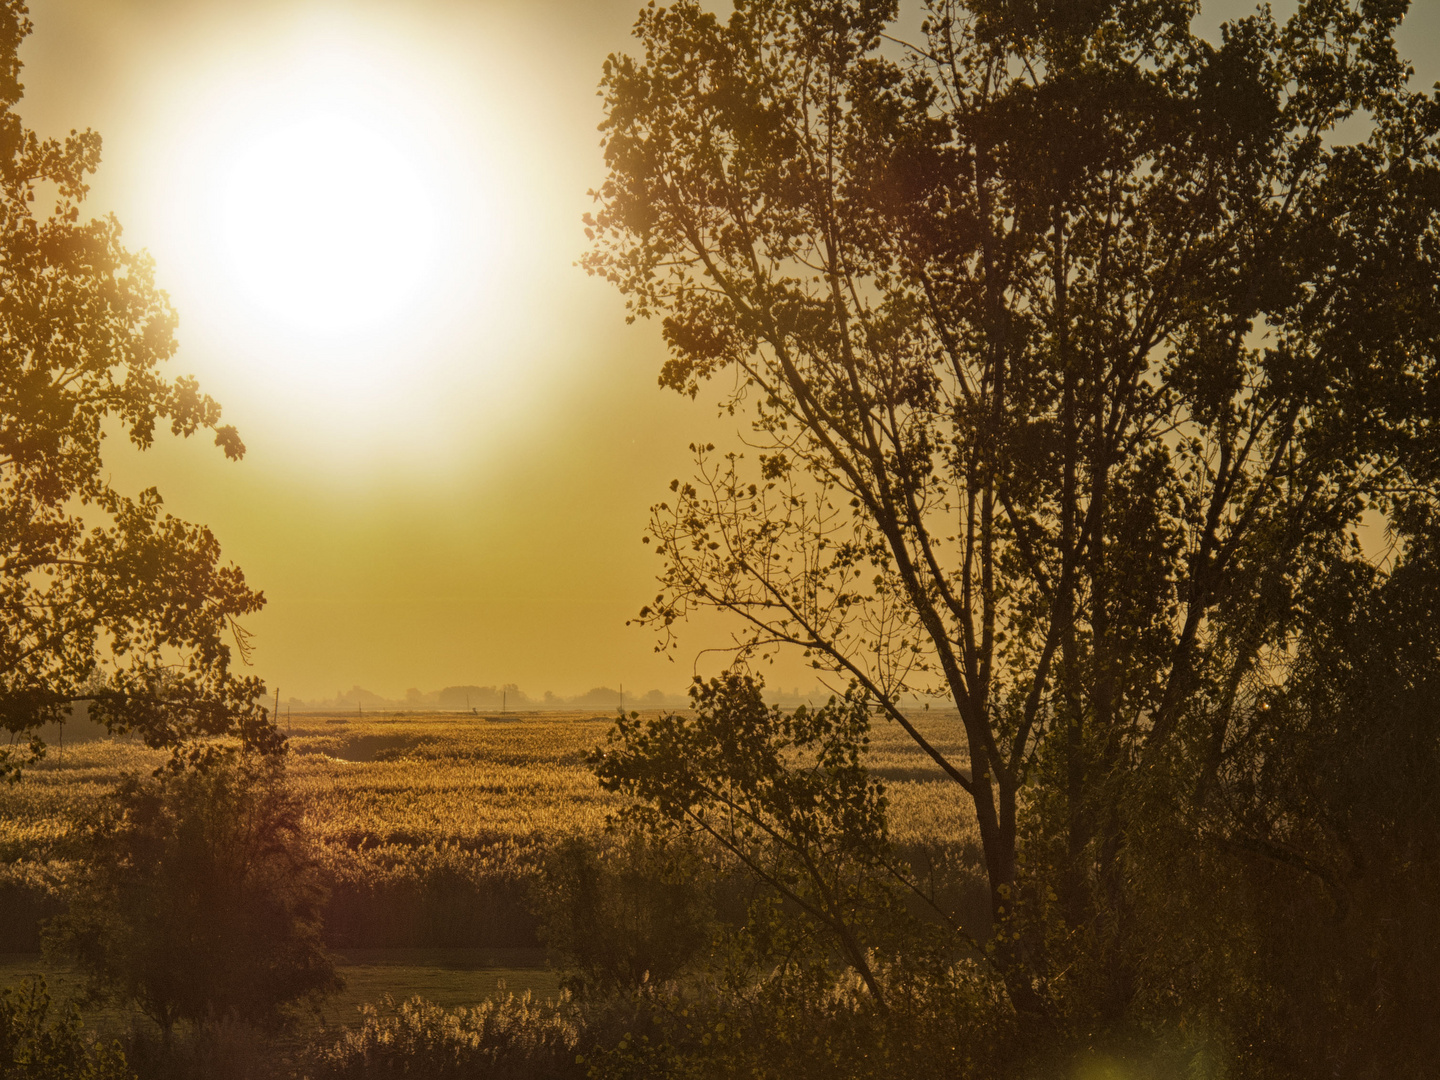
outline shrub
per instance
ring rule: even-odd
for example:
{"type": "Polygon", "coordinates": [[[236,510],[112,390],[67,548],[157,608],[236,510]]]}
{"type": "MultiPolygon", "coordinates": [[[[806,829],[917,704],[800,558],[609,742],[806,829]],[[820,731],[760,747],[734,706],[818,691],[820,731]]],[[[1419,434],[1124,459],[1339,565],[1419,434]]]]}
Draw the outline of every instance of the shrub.
{"type": "Polygon", "coordinates": [[[50,1020],[50,999],[44,979],[26,980],[20,987],[0,990],[0,1080],[133,1080],[134,1075],[118,1047],[99,1046],[81,1032],[79,1013],[72,1007],[54,1020],[50,1020]]]}
{"type": "Polygon", "coordinates": [[[487,1001],[472,1009],[447,1010],[417,997],[397,1007],[388,996],[383,1007],[392,1014],[384,1015],[373,1005],[363,1006],[363,1023],[330,1046],[316,1051],[307,1074],[312,1080],[358,1080],[402,1076],[440,1080],[559,1080],[586,1075],[576,1052],[579,1040],[578,1020],[566,997],[556,1003],[536,1001],[528,994],[487,1001]]]}
{"type": "Polygon", "coordinates": [[[72,953],[88,979],[91,997],[116,999],[138,1007],[168,1032],[177,1021],[204,1023],[228,1017],[269,1029],[281,1025],[294,1005],[339,985],[322,941],[319,915],[324,899],[316,864],[302,836],[298,805],[287,790],[280,764],[252,757],[212,759],[201,766],[164,771],[147,779],[125,778],[107,808],[81,827],[83,869],[71,894],[69,912],[51,925],[50,945],[72,953]]]}
{"type": "Polygon", "coordinates": [[[590,1080],[670,1080],[674,1078],[746,1077],[750,1080],[892,1080],[897,1077],[991,1078],[1002,1074],[1015,1046],[1013,1019],[996,992],[995,981],[970,961],[885,970],[891,1003],[883,1009],[856,973],[822,960],[761,968],[775,959],[773,949],[750,950],[743,932],[731,940],[733,951],[725,968],[676,986],[646,988],[625,1001],[614,998],[590,1012],[583,1047],[590,1080]]]}
{"type": "Polygon", "coordinates": [[[176,1033],[159,1032],[150,1024],[133,1024],[124,1041],[125,1055],[141,1080],[293,1080],[293,1041],[282,1040],[232,1017],[224,1017],[204,1025],[176,1033]]]}
{"type": "Polygon", "coordinates": [[[716,884],[698,854],[686,843],[632,833],[610,835],[605,843],[578,836],[564,839],[550,852],[538,890],[537,906],[542,914],[541,936],[569,970],[567,985],[578,993],[628,992],[647,982],[664,982],[679,976],[699,950],[709,942],[714,922],[714,903],[706,882],[716,884]]]}

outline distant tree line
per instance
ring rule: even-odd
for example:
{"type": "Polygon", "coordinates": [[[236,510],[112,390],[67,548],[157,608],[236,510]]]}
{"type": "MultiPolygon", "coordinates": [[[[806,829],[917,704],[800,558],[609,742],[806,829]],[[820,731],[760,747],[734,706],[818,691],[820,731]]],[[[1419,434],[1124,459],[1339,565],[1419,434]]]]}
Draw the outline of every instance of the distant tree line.
{"type": "Polygon", "coordinates": [[[668,694],[657,689],[636,693],[606,686],[595,687],[586,692],[568,697],[547,690],[540,698],[531,697],[515,683],[500,685],[469,685],[449,686],[437,691],[422,692],[417,687],[407,690],[404,699],[390,699],[356,685],[349,691],[338,691],[333,698],[312,700],[292,698],[285,704],[290,708],[315,711],[371,708],[375,710],[499,711],[503,709],[522,711],[598,708],[613,709],[622,705],[647,709],[684,707],[688,701],[684,694],[668,694]]]}

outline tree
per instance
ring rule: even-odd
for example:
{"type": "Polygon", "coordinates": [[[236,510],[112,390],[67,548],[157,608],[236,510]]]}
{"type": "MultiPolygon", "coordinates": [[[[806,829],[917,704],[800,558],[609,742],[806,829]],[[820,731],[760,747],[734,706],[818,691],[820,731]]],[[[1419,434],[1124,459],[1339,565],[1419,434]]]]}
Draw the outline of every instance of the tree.
{"type": "Polygon", "coordinates": [[[1134,892],[1143,823],[1189,828],[1212,812],[1220,774],[1237,767],[1236,742],[1290,674],[1305,600],[1350,552],[1365,514],[1381,515],[1402,552],[1434,531],[1440,499],[1437,255],[1440,101],[1411,90],[1393,42],[1406,0],[1305,0],[1283,25],[1266,10],[1227,25],[1217,46],[1193,33],[1194,0],[1093,0],[1083,3],[934,0],[916,42],[896,41],[886,0],[740,0],[727,22],[684,0],[642,10],[636,28],[644,57],[610,56],[602,80],[606,164],[585,265],[627,294],[631,317],[658,317],[671,354],[660,382],[689,396],[724,378],[723,407],[750,421],[744,453],[696,446],[697,475],[651,513],[663,588],[640,615],[668,635],[694,608],[718,608],[736,616],[739,659],[754,664],[787,647],[863,688],[884,717],[904,728],[975,809],[1010,1002],[1025,1016],[1056,1018],[1076,986],[1100,1016],[1119,1016],[1137,996],[1134,892]],[[947,694],[964,730],[969,760],[950,760],[901,709],[902,692],[947,694]]]}
{"type": "Polygon", "coordinates": [[[82,869],[71,891],[69,911],[51,927],[52,944],[74,955],[93,996],[136,1005],[168,1033],[177,1021],[201,1024],[231,1017],[266,1028],[281,1024],[292,1006],[339,987],[320,932],[324,895],[318,863],[302,832],[302,806],[285,785],[282,763],[264,755],[214,755],[205,768],[172,768],[147,778],[126,777],[113,800],[82,827],[82,869]]]}
{"type": "Polygon", "coordinates": [[[585,836],[566,837],[548,853],[542,877],[536,882],[534,904],[540,919],[540,935],[550,953],[558,957],[568,972],[563,986],[580,997],[633,992],[646,985],[669,982],[682,973],[711,938],[715,916],[712,892],[716,882],[697,852],[681,844],[657,842],[635,831],[612,842],[597,843],[585,836]]]}
{"type": "MultiPolygon", "coordinates": [[[[220,409],[190,378],[163,379],[158,366],[175,352],[175,313],[154,283],[150,258],[124,250],[114,216],[82,223],[79,208],[100,155],[100,137],[87,130],[60,141],[39,139],[14,112],[22,94],[18,47],[31,28],[20,0],[0,4],[0,722],[11,734],[30,734],[30,759],[44,750],[34,730],[87,701],[91,716],[117,730],[136,730],[153,746],[173,745],[190,738],[236,732],[258,746],[278,739],[256,702],[264,693],[260,680],[232,672],[231,635],[244,656],[247,641],[236,619],[260,609],[264,597],[248,587],[240,569],[224,564],[211,531],[168,515],[153,487],[131,498],[112,487],[101,456],[105,437],[117,428],[135,447],[149,447],[159,424],[184,437],[208,428],[228,458],[242,457],[244,447],[233,427],[219,425],[220,409]],[[57,193],[53,212],[36,214],[35,198],[51,188],[57,193]]],[[[0,775],[18,772],[26,756],[9,748],[0,752],[0,775]]]]}
{"type": "Polygon", "coordinates": [[[603,788],[632,797],[617,821],[653,833],[686,828],[716,844],[793,906],[811,916],[828,933],[828,947],[840,950],[883,1009],[885,995],[873,968],[865,924],[890,899],[881,883],[892,869],[886,828],[884,787],[862,765],[870,722],[863,697],[855,696],[812,710],[802,707],[790,714],[764,703],[759,685],[748,677],[733,674],[692,687],[693,716],[669,714],[643,721],[637,712],[620,718],[606,743],[590,759],[603,788]]]}
{"type": "Polygon", "coordinates": [[[1302,1075],[1393,1076],[1424,1074],[1440,1054],[1440,1033],[1430,1021],[1440,997],[1440,642],[1440,564],[1432,537],[1383,575],[1362,559],[1336,560],[1302,601],[1303,619],[1294,641],[1295,663],[1261,706],[1240,719],[1197,837],[1186,852],[1168,843],[1168,879],[1145,884],[1168,895],[1147,898],[1144,908],[1161,914],[1161,925],[1146,939],[1173,943],[1155,950],[1151,963],[1213,984],[1209,999],[1222,1004],[1248,1058],[1237,1071],[1261,1076],[1277,1062],[1302,1075]],[[1227,931],[1211,938],[1200,961],[1173,946],[1183,906],[1191,923],[1219,916],[1227,931]]]}

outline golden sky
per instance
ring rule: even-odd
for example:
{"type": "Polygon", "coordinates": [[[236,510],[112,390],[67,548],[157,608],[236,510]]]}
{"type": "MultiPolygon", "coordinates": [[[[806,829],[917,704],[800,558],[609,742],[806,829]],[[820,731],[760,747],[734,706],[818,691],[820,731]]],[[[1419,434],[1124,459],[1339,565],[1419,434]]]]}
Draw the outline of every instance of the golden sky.
{"type": "MultiPolygon", "coordinates": [[[[43,136],[91,126],[104,136],[104,162],[92,188],[91,213],[116,212],[131,247],[148,248],[181,316],[180,349],[169,374],[195,374],[239,428],[249,453],[235,465],[205,440],[163,440],[143,456],[111,448],[111,469],[123,490],[158,485],[172,513],[210,526],[269,604],[248,626],[257,634],[256,670],[286,697],[323,698],[358,683],[389,698],[448,685],[518,683],[529,695],[578,693],[600,684],[681,692],[697,651],[721,640],[715,623],[686,630],[678,663],[654,655],[652,633],[624,623],[653,593],[654,556],[640,542],[648,507],[688,468],[687,442],[724,439],[737,424],[655,385],[663,354],[657,326],[625,324],[621,297],[573,266],[586,245],[579,219],[602,175],[595,90],[606,53],[626,49],[639,0],[32,0],[21,116],[43,136]],[[315,263],[271,257],[289,248],[326,254],[315,263]]],[[[1440,0],[1417,0],[1402,40],[1424,86],[1440,78],[1440,0]]],[[[1202,24],[1252,8],[1239,0],[1209,0],[1202,24]]],[[[814,684],[796,662],[770,677],[786,687],[814,684]]]]}

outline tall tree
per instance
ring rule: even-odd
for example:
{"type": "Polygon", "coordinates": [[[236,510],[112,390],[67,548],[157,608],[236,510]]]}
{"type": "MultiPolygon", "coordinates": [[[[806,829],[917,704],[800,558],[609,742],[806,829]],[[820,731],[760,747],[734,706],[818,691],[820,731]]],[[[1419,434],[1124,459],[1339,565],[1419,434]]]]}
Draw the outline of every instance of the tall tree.
{"type": "MultiPolygon", "coordinates": [[[[690,397],[720,379],[724,406],[751,423],[742,448],[696,447],[698,474],[652,511],[663,589],[641,615],[666,629],[700,606],[738,617],[737,650],[753,660],[787,646],[858,685],[935,760],[976,814],[996,919],[1008,927],[1001,958],[1013,1002],[1024,1012],[1050,1011],[1071,942],[1124,939],[1127,842],[1138,814],[1203,814],[1244,724],[1287,677],[1300,602],[1371,511],[1387,517],[1401,545],[1435,527],[1436,481],[1440,101],[1412,90],[1393,40],[1407,0],[1305,0],[1283,25],[1266,10],[1226,25],[1217,46],[1192,31],[1196,0],[934,0],[916,42],[895,40],[889,0],[739,0],[727,22],[684,0],[640,12],[641,57],[611,56],[604,70],[606,180],[598,191],[586,266],[627,294],[632,317],[659,317],[671,353],[660,382],[690,397]],[[942,755],[900,707],[905,691],[943,692],[958,709],[969,760],[942,755]]],[[[1133,988],[1118,961],[1104,991],[1120,1009],[1133,988]]]]}
{"type": "Polygon", "coordinates": [[[259,679],[233,672],[231,640],[245,652],[245,633],[235,620],[260,608],[264,597],[249,588],[239,568],[221,563],[219,545],[209,530],[167,515],[153,487],[131,498],[112,487],[102,457],[104,440],[118,431],[138,448],[151,446],[158,424],[184,437],[209,428],[227,457],[239,458],[245,449],[233,427],[219,425],[220,408],[188,378],[166,381],[158,367],[175,352],[175,313],[154,282],[150,258],[126,251],[114,216],[82,222],[79,209],[100,156],[100,138],[87,130],[60,141],[39,139],[15,114],[22,92],[18,47],[32,27],[20,0],[0,4],[0,725],[13,734],[31,734],[29,750],[0,749],[0,777],[13,772],[44,748],[34,731],[47,721],[63,719],[78,701],[88,702],[90,716],[118,730],[136,730],[153,746],[175,745],[195,737],[239,732],[252,744],[273,748],[279,738],[256,702],[264,693],[259,679]],[[36,207],[53,191],[54,208],[36,207]]]}

